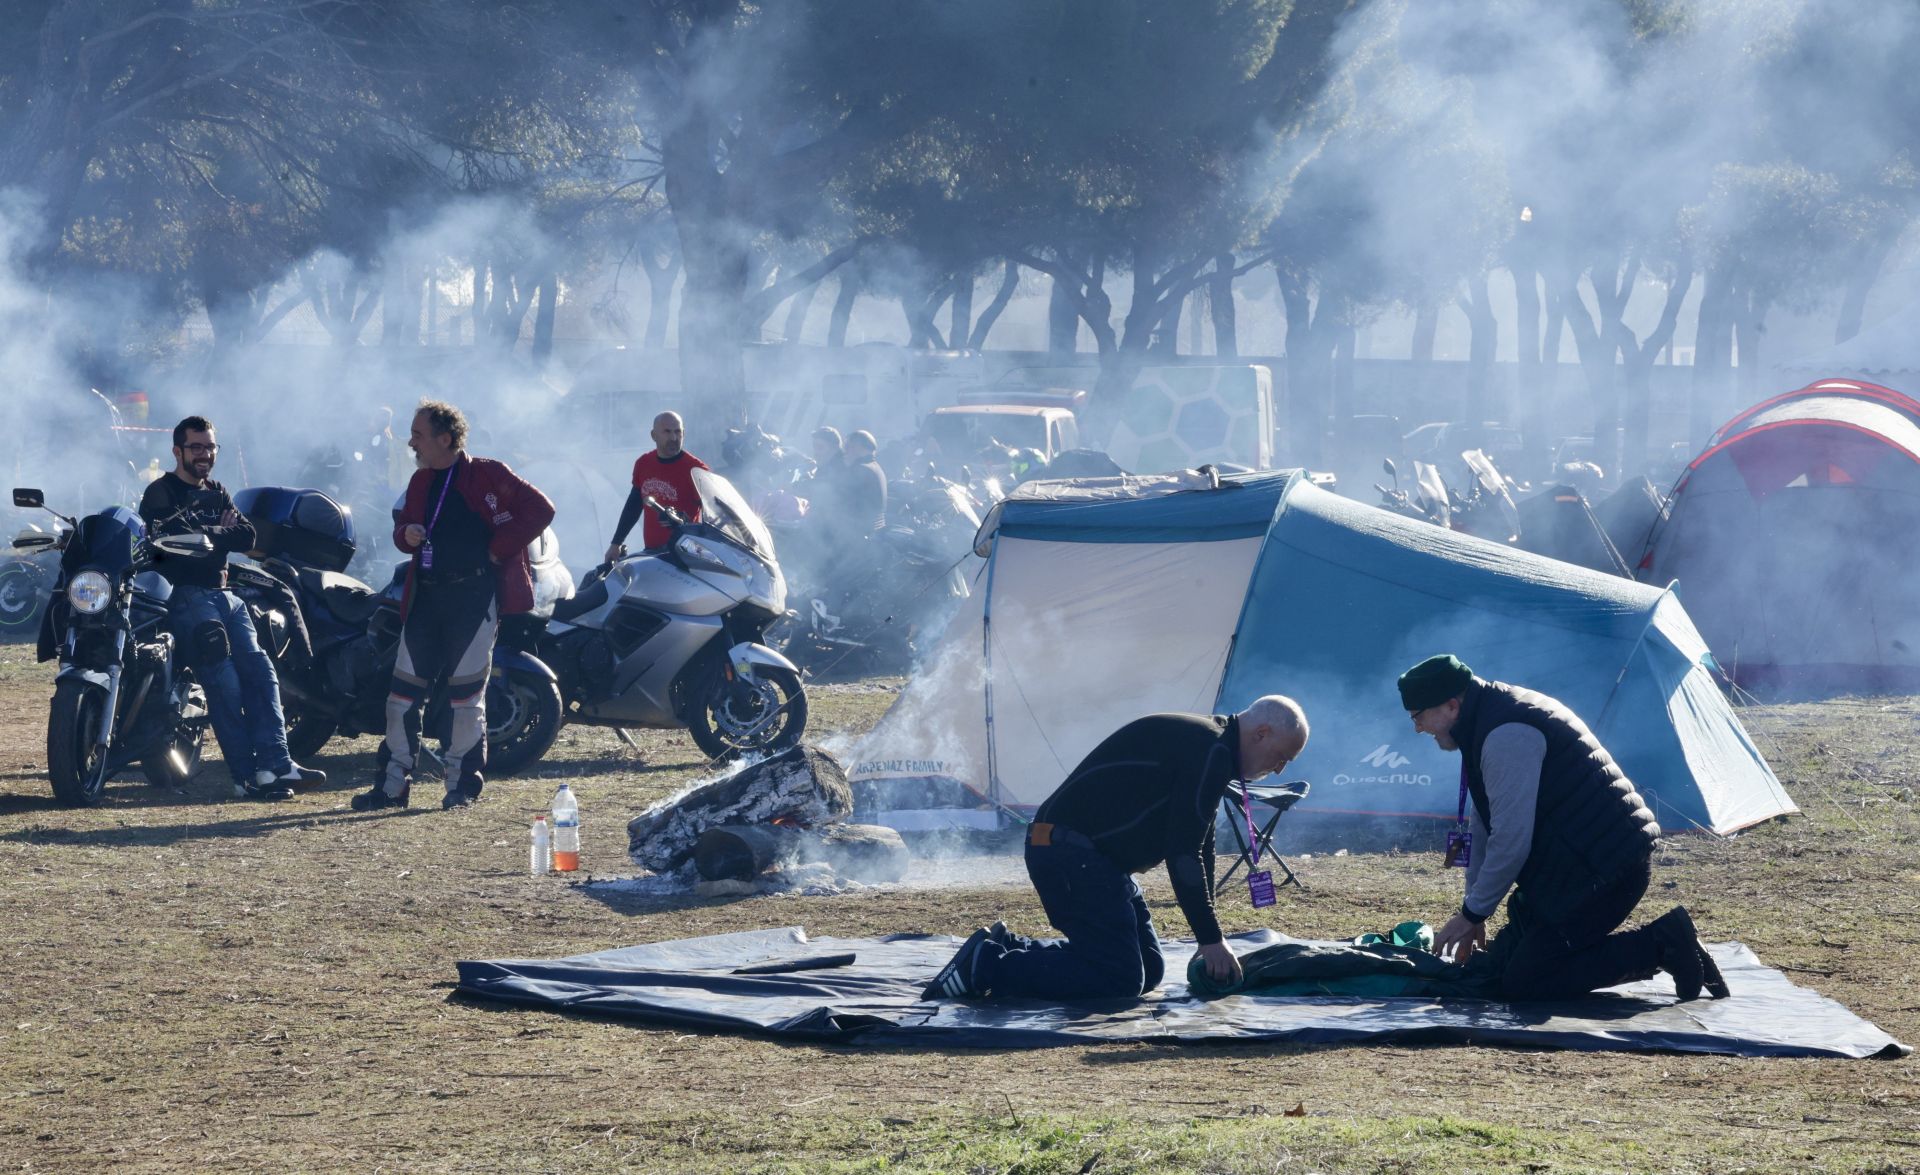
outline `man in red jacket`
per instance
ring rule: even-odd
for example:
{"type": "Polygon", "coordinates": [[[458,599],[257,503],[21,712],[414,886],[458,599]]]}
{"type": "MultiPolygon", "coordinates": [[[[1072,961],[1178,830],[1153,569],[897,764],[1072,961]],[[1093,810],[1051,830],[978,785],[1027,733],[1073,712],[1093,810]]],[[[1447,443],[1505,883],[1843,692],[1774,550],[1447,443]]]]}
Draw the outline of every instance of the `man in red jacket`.
{"type": "Polygon", "coordinates": [[[499,615],[529,612],[535,602],[527,547],[552,523],[554,507],[544,494],[497,461],[469,456],[464,449],[468,422],[451,404],[425,399],[413,418],[409,442],[419,467],[409,483],[394,538],[399,549],[412,555],[402,607],[403,629],[386,708],[388,762],[382,777],[369,791],[353,797],[355,811],[407,806],[417,750],[418,722],[412,715],[439,682],[445,681],[451,713],[443,808],[463,807],[479,798],[486,751],[484,702],[499,615]]]}

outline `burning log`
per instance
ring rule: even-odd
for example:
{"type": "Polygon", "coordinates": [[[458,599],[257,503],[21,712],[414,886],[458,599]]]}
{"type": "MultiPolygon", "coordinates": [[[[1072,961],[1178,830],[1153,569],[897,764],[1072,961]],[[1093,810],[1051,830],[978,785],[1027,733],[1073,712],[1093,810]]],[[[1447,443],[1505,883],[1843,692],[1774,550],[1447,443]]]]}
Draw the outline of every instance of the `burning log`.
{"type": "Polygon", "coordinates": [[[658,874],[679,869],[693,859],[697,842],[705,831],[721,825],[760,825],[779,821],[806,826],[831,824],[845,819],[852,812],[852,794],[844,771],[832,756],[808,746],[798,746],[644,812],[629,823],[629,853],[636,864],[658,874]]]}
{"type": "Polygon", "coordinates": [[[869,825],[831,824],[816,828],[804,828],[788,824],[755,824],[710,828],[698,838],[693,857],[699,876],[711,880],[748,880],[772,869],[795,864],[825,863],[841,878],[865,883],[896,882],[905,878],[911,856],[899,834],[891,828],[869,825]]]}

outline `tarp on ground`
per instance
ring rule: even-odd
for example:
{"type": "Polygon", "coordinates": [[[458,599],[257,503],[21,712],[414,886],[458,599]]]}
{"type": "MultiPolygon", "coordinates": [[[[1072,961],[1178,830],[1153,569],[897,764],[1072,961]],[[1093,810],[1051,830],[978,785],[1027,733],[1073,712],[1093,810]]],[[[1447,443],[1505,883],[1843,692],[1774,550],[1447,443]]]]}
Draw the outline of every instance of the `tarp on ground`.
{"type": "Polygon", "coordinates": [[[1719,430],[1676,485],[1666,517],[1655,533],[1638,573],[1647,582],[1675,584],[1720,664],[1743,685],[1820,690],[1905,691],[1920,687],[1920,616],[1913,585],[1920,580],[1920,545],[1910,538],[1920,527],[1920,404],[1891,389],[1849,381],[1824,381],[1748,408],[1719,430]]]}
{"type": "Polygon", "coordinates": [[[1129,720],[1158,711],[1229,712],[1265,693],[1288,693],[1305,705],[1314,731],[1307,752],[1288,770],[1314,787],[1299,814],[1453,818],[1460,761],[1412,732],[1393,683],[1401,669],[1434,652],[1455,651],[1484,676],[1545,691],[1571,706],[1598,733],[1671,831],[1695,826],[1723,833],[1796,809],[1719,693],[1702,640],[1676,599],[1654,588],[1494,544],[1334,496],[1294,472],[1229,476],[1215,489],[1159,485],[1138,493],[1054,485],[1002,503],[983,529],[989,554],[971,599],[900,699],[850,758],[862,819],[905,827],[993,820],[1037,806],[1099,740],[1129,720]]]}
{"type": "MultiPolygon", "coordinates": [[[[794,927],[657,943],[552,960],[462,961],[458,989],[467,996],[646,1023],[820,1041],[1001,1048],[1149,1041],[1194,1043],[1258,1040],[1310,1043],[1449,1043],[1601,1051],[1646,1051],[1844,1058],[1897,1057],[1907,1048],[1828,997],[1795,985],[1736,942],[1710,947],[1734,994],[1730,999],[1677,1003],[1664,976],[1570,1001],[1530,1004],[1400,997],[1312,997],[1239,994],[1213,1000],[1192,998],[1172,965],[1168,981],[1141,1000],[1064,1005],[1024,1001],[926,1002],[919,993],[962,941],[948,936],[893,936],[881,939],[812,939],[794,927]],[[738,969],[849,954],[850,965],[759,975],[738,975],[738,969]]],[[[1238,953],[1292,940],[1273,931],[1261,931],[1229,938],[1238,953]]],[[[1168,959],[1176,964],[1192,953],[1192,943],[1167,942],[1168,959]]]]}

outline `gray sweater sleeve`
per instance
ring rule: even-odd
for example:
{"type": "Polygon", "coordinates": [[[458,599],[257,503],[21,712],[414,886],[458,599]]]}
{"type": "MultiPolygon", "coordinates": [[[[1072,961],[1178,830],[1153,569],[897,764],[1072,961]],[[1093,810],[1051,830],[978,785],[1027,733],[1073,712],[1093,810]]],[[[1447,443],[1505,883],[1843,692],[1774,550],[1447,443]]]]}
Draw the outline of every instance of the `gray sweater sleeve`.
{"type": "Polygon", "coordinates": [[[1474,841],[1472,864],[1468,871],[1465,906],[1473,915],[1483,918],[1496,911],[1529,856],[1546,741],[1541,731],[1522,724],[1508,723],[1493,730],[1483,745],[1481,769],[1488,800],[1490,829],[1474,841]]]}

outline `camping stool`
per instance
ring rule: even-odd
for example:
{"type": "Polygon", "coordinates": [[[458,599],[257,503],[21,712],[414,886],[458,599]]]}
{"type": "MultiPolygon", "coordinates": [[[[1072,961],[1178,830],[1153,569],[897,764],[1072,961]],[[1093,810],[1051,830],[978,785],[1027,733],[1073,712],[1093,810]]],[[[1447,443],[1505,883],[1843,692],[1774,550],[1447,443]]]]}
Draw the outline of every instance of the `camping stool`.
{"type": "Polygon", "coordinates": [[[1270,859],[1286,876],[1275,888],[1291,885],[1304,889],[1304,885],[1272,846],[1272,836],[1279,819],[1309,794],[1310,786],[1304,779],[1269,785],[1247,784],[1237,780],[1229,783],[1221,801],[1228,817],[1227,822],[1240,849],[1239,856],[1214,886],[1213,894],[1217,898],[1243,864],[1252,870],[1253,847],[1257,844],[1262,861],[1270,859]],[[1248,843],[1246,821],[1241,805],[1243,792],[1251,803],[1269,805],[1270,813],[1263,824],[1257,827],[1253,846],[1248,843]]]}

